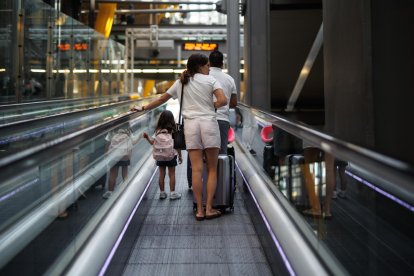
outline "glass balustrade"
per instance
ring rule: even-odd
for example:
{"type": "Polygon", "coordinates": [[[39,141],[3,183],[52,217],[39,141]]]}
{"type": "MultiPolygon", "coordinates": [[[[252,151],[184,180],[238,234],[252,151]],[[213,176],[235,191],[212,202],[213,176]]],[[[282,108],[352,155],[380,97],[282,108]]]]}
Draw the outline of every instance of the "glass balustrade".
{"type": "Polygon", "coordinates": [[[63,115],[51,117],[46,117],[42,119],[8,125],[0,126],[0,158],[8,156],[34,147],[38,145],[64,136],[76,131],[91,127],[95,125],[100,124],[112,118],[118,117],[129,112],[134,104],[145,104],[150,100],[146,99],[134,103],[130,101],[102,105],[95,107],[89,104],[87,109],[77,112],[67,113],[63,115]]]}
{"type": "Polygon", "coordinates": [[[0,104],[18,103],[58,99],[71,99],[125,94],[124,88],[120,80],[123,72],[121,62],[112,62],[122,60],[124,56],[124,46],[107,38],[88,27],[53,8],[40,0],[29,1],[21,0],[17,1],[7,0],[0,3],[0,27],[2,31],[0,37],[0,104]]]}
{"type": "MultiPolygon", "coordinates": [[[[125,185],[130,185],[130,179],[139,171],[141,167],[151,156],[150,145],[142,136],[143,132],[153,134],[160,113],[167,108],[176,110],[177,102],[172,100],[169,106],[165,105],[141,115],[136,115],[133,119],[117,124],[106,131],[91,131],[96,134],[90,139],[78,139],[75,146],[65,147],[63,143],[59,150],[45,149],[50,153],[37,158],[35,153],[12,167],[8,168],[0,186],[0,238],[7,240],[9,231],[22,231],[27,224],[31,224],[32,220],[36,220],[36,230],[31,231],[23,239],[33,239],[28,245],[1,269],[4,273],[23,262],[33,271],[43,275],[64,250],[78,250],[82,245],[77,243],[79,233],[92,221],[95,215],[114,201],[125,185]],[[129,132],[133,146],[129,158],[130,165],[123,168],[119,167],[115,170],[115,164],[123,158],[117,151],[109,146],[112,137],[121,129],[129,132]],[[113,195],[107,199],[103,197],[109,186],[113,186],[113,195]],[[29,170],[23,171],[19,168],[32,163],[29,170]],[[30,257],[26,259],[25,255],[36,256],[35,260],[30,257]],[[47,236],[48,243],[43,242],[47,236]]],[[[18,248],[18,244],[13,244],[12,248],[18,248]]]]}
{"type": "MultiPolygon", "coordinates": [[[[331,154],[326,153],[320,143],[316,143],[311,139],[301,139],[278,127],[275,117],[242,106],[232,113],[232,123],[237,139],[243,146],[253,162],[268,176],[272,184],[270,189],[283,195],[285,199],[301,217],[308,227],[308,231],[316,236],[320,245],[315,246],[317,251],[319,247],[328,248],[351,275],[388,274],[408,275],[414,272],[411,260],[414,246],[414,208],[408,201],[386,188],[393,187],[397,191],[402,183],[390,183],[366,169],[363,164],[357,164],[331,154]]],[[[307,138],[305,130],[302,135],[307,138]]]]}

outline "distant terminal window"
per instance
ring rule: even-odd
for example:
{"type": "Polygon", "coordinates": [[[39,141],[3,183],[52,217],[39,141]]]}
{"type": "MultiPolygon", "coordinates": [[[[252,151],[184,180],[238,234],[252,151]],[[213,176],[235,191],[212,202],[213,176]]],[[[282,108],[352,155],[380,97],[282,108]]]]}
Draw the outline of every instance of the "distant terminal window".
{"type": "Polygon", "coordinates": [[[195,43],[187,42],[183,44],[183,50],[192,51],[212,51],[218,48],[218,44],[216,43],[195,43]]]}

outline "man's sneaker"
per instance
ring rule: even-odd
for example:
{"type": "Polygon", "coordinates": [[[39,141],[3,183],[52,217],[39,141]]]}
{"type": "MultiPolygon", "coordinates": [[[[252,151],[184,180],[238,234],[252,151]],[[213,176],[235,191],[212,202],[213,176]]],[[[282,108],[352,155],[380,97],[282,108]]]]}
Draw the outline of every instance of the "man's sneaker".
{"type": "Polygon", "coordinates": [[[333,199],[337,199],[338,195],[338,192],[337,191],[333,191],[332,198],[333,199]]]}
{"type": "Polygon", "coordinates": [[[249,152],[254,156],[258,155],[257,154],[256,151],[255,151],[252,149],[251,148],[249,152]]]}
{"type": "Polygon", "coordinates": [[[170,200],[176,200],[181,198],[181,194],[176,192],[172,192],[170,195],[170,200]]]}
{"type": "Polygon", "coordinates": [[[160,192],[159,200],[160,199],[166,199],[167,197],[167,196],[166,192],[160,192]]]}
{"type": "Polygon", "coordinates": [[[341,190],[338,194],[339,197],[342,198],[346,198],[346,191],[341,190]]]}
{"type": "Polygon", "coordinates": [[[102,197],[105,199],[107,199],[111,196],[113,192],[112,191],[108,191],[104,193],[102,197]]]}

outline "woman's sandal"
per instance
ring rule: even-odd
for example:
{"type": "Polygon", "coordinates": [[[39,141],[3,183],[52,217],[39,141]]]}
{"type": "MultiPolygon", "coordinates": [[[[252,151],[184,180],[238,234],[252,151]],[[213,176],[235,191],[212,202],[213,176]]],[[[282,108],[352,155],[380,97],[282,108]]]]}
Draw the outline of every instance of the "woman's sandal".
{"type": "Polygon", "coordinates": [[[201,221],[205,219],[205,215],[202,216],[198,216],[196,212],[195,217],[197,221],[201,221]]]}
{"type": "Polygon", "coordinates": [[[332,218],[332,214],[323,214],[323,218],[327,220],[331,220],[332,218]]]}
{"type": "Polygon", "coordinates": [[[218,210],[213,210],[212,214],[208,215],[205,216],[206,219],[213,219],[221,216],[221,212],[218,210]]]}
{"type": "Polygon", "coordinates": [[[306,216],[312,216],[310,217],[320,218],[322,217],[322,213],[319,211],[320,212],[311,209],[307,209],[307,210],[302,211],[302,214],[306,216]]]}

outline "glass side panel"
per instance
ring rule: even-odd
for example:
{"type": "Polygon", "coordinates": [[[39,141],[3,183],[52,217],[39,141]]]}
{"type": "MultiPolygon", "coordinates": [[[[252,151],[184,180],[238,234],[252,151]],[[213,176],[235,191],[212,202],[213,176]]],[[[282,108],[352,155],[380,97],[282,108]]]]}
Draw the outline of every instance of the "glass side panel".
{"type": "MultiPolygon", "coordinates": [[[[82,245],[78,236],[95,214],[112,203],[112,199],[122,192],[123,188],[147,160],[143,158],[150,149],[150,145],[142,136],[144,131],[151,135],[154,131],[160,113],[167,108],[175,110],[176,102],[172,100],[175,104],[171,107],[164,105],[141,116],[116,126],[106,133],[99,133],[91,139],[82,141],[75,147],[56,152],[47,158],[42,158],[42,161],[30,170],[23,173],[16,168],[15,176],[8,179],[3,179],[0,189],[0,233],[4,233],[12,228],[15,223],[23,219],[27,220],[27,215],[34,211],[38,217],[38,227],[44,230],[38,235],[12,260],[0,270],[0,274],[9,275],[16,270],[23,274],[32,275],[43,275],[47,270],[58,258],[61,253],[67,251],[76,252],[82,245]],[[116,153],[117,148],[110,147],[116,133],[127,132],[132,145],[132,150],[125,155],[116,153]],[[112,195],[107,194],[108,189],[113,190],[112,195]]],[[[29,157],[26,162],[31,162],[29,157]]]]}
{"type": "MultiPolygon", "coordinates": [[[[232,124],[239,140],[250,154],[272,181],[274,189],[280,191],[291,205],[299,213],[320,242],[320,246],[327,247],[345,268],[353,275],[410,275],[414,273],[413,259],[414,237],[414,207],[384,190],[384,181],[355,164],[324,152],[321,147],[306,140],[299,139],[288,132],[271,124],[276,120],[269,116],[241,107],[232,112],[232,124]]],[[[398,185],[398,183],[387,183],[387,185],[398,185]]]]}
{"type": "Polygon", "coordinates": [[[36,1],[25,1],[24,6],[24,39],[23,46],[25,50],[23,56],[24,65],[23,66],[23,86],[22,97],[23,101],[36,100],[47,98],[46,75],[46,63],[49,49],[48,40],[50,37],[49,25],[56,15],[52,8],[44,3],[36,1]]]}
{"type": "Polygon", "coordinates": [[[2,1],[0,8],[0,14],[4,15],[0,22],[1,35],[0,40],[0,49],[4,50],[0,53],[0,104],[28,102],[56,99],[69,99],[102,96],[124,93],[123,86],[117,84],[121,79],[119,75],[119,64],[107,63],[112,59],[120,61],[124,53],[124,46],[103,36],[92,29],[58,11],[40,0],[27,1],[2,1]],[[19,2],[23,3],[22,10],[17,9],[19,2]],[[18,22],[22,23],[22,30],[17,31],[20,26],[18,22]],[[21,47],[16,46],[21,37],[21,47]],[[18,16],[19,10],[22,16],[18,16]]]}
{"type": "Polygon", "coordinates": [[[0,103],[7,102],[12,102],[16,101],[16,97],[13,90],[13,76],[12,72],[14,59],[13,61],[14,54],[13,53],[17,47],[14,42],[12,38],[16,37],[16,32],[14,26],[15,22],[14,21],[13,6],[14,8],[13,1],[9,0],[7,1],[3,0],[0,4],[0,103]]]}
{"type": "MultiPolygon", "coordinates": [[[[28,149],[45,142],[62,137],[71,133],[84,129],[129,112],[133,105],[132,101],[126,101],[116,104],[106,105],[92,109],[93,105],[89,105],[89,109],[79,113],[74,113],[38,120],[16,124],[9,126],[0,127],[0,158],[9,156],[23,150],[28,149]]],[[[149,100],[143,100],[135,104],[146,104],[149,100]]]]}
{"type": "Polygon", "coordinates": [[[113,96],[108,97],[88,98],[69,100],[61,100],[47,101],[32,103],[9,105],[0,106],[0,127],[12,123],[20,122],[25,120],[45,117],[75,111],[83,110],[99,106],[116,102],[120,100],[129,99],[123,97],[113,96]]]}

